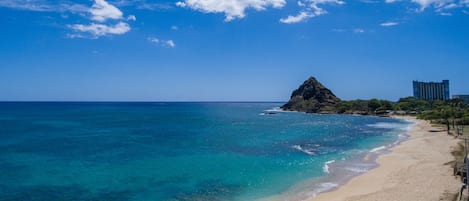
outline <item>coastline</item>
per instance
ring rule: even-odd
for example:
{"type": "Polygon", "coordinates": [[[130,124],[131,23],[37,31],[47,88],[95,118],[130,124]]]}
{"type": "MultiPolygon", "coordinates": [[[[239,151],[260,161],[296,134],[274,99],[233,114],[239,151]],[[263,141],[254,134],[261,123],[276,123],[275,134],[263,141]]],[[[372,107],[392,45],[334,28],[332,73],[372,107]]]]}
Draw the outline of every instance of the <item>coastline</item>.
{"type": "Polygon", "coordinates": [[[452,175],[452,168],[445,163],[455,160],[451,154],[452,147],[456,145],[459,140],[447,135],[445,131],[433,132],[431,125],[427,122],[422,120],[417,120],[412,117],[394,117],[416,122],[408,133],[409,139],[396,145],[390,149],[390,153],[379,156],[376,161],[379,166],[363,174],[353,178],[350,181],[334,190],[321,193],[314,197],[305,200],[310,201],[380,201],[397,200],[402,201],[406,200],[410,201],[425,200],[445,200],[443,196],[457,193],[461,183],[452,175]]]}

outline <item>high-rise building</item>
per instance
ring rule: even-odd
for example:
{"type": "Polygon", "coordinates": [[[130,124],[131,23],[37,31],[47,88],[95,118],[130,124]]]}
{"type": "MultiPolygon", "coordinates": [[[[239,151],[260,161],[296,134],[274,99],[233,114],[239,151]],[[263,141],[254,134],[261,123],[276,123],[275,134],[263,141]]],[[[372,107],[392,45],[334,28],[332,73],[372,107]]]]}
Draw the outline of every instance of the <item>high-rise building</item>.
{"type": "Polygon", "coordinates": [[[413,81],[413,89],[414,97],[419,99],[430,100],[448,100],[450,99],[449,92],[449,80],[444,80],[441,82],[425,82],[413,81]]]}

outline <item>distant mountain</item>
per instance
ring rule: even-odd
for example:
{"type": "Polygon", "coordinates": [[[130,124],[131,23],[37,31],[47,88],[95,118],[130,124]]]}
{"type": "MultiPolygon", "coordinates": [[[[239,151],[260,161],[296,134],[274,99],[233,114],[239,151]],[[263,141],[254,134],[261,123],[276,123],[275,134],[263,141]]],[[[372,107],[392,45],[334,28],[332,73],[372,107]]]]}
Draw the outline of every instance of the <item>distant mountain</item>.
{"type": "Polygon", "coordinates": [[[310,113],[337,113],[337,105],[342,101],[332,93],[332,92],[313,77],[309,77],[302,85],[300,85],[298,89],[294,90],[289,101],[284,105],[283,104],[282,109],[292,111],[298,111],[310,113]]]}

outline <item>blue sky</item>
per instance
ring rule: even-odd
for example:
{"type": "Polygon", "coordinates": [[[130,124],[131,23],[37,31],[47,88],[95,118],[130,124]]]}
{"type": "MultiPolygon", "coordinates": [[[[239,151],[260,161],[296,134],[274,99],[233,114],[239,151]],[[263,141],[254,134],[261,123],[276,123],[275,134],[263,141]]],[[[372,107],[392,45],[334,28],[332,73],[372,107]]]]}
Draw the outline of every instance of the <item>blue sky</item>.
{"type": "Polygon", "coordinates": [[[469,94],[468,80],[469,76],[469,0],[364,0],[358,1],[336,0],[190,0],[168,1],[133,0],[48,1],[44,0],[0,0],[0,100],[111,101],[286,101],[293,90],[312,74],[343,100],[377,98],[393,100],[412,95],[412,80],[431,81],[450,80],[451,94],[469,94]]]}

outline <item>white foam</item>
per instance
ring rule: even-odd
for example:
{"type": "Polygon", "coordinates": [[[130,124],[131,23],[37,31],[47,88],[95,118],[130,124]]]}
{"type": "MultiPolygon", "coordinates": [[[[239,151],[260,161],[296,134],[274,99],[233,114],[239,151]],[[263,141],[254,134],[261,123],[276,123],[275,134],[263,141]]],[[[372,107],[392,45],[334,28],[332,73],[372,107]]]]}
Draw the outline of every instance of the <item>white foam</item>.
{"type": "Polygon", "coordinates": [[[363,173],[368,171],[369,169],[364,168],[352,167],[348,167],[344,169],[351,171],[352,172],[359,173],[363,173]]]}
{"type": "Polygon", "coordinates": [[[293,145],[292,148],[293,148],[309,155],[316,155],[314,151],[308,150],[303,148],[299,145],[293,145]]]}
{"type": "Polygon", "coordinates": [[[377,122],[379,123],[371,124],[367,124],[367,126],[375,128],[393,129],[398,129],[405,130],[409,128],[409,126],[405,124],[397,123],[381,122],[377,122]]]}
{"type": "Polygon", "coordinates": [[[374,148],[371,150],[369,151],[372,153],[377,152],[383,150],[387,148],[386,146],[380,146],[375,148],[374,148]]]}
{"type": "Polygon", "coordinates": [[[330,168],[329,165],[330,164],[335,162],[335,160],[331,160],[326,162],[325,163],[323,167],[323,172],[329,174],[330,173],[329,168],[330,168]]]}
{"type": "Polygon", "coordinates": [[[274,107],[274,108],[266,110],[263,111],[267,112],[286,112],[284,110],[279,107],[274,107]]]}
{"type": "Polygon", "coordinates": [[[331,190],[339,186],[339,184],[334,183],[330,182],[327,182],[319,184],[319,187],[315,189],[315,190],[310,193],[310,197],[316,197],[317,195],[317,194],[327,191],[331,190]]]}

